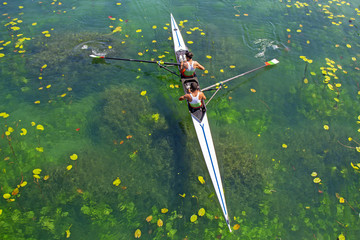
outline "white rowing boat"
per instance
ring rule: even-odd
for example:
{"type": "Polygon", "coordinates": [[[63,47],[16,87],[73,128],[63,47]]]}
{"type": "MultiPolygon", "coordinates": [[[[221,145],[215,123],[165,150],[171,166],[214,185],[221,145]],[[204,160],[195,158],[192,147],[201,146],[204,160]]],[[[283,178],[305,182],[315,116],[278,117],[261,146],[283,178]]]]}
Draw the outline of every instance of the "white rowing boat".
{"type": "MultiPolygon", "coordinates": [[[[210,128],[207,117],[205,104],[203,101],[202,108],[198,109],[194,109],[189,106],[189,109],[199,142],[207,167],[210,176],[225,219],[231,233],[231,228],[230,224],[229,215],[227,209],[223,187],[217,159],[215,149],[212,138],[210,128]]],[[[175,54],[176,54],[177,62],[180,63],[179,58],[186,59],[184,55],[188,49],[184,42],[183,38],[176,22],[172,14],[171,15],[172,37],[173,37],[175,54]]],[[[181,80],[185,93],[187,93],[187,90],[192,82],[198,82],[198,78],[194,77],[192,78],[181,78],[181,80]]]]}

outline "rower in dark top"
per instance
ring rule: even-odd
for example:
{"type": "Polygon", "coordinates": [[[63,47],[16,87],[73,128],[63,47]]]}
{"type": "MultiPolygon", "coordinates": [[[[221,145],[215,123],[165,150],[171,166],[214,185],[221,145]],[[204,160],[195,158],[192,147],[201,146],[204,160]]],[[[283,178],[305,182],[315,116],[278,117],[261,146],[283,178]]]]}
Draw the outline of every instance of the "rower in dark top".
{"type": "Polygon", "coordinates": [[[179,101],[188,100],[190,106],[195,109],[203,107],[202,106],[202,100],[205,100],[206,98],[206,97],[203,92],[202,93],[198,87],[198,84],[194,82],[192,82],[190,86],[190,90],[189,93],[184,95],[179,98],[179,101]]]}
{"type": "Polygon", "coordinates": [[[192,60],[193,54],[190,52],[186,52],[185,57],[186,55],[186,59],[185,61],[181,61],[181,68],[180,66],[181,72],[181,76],[184,78],[190,78],[196,76],[195,74],[195,70],[198,69],[205,70],[205,68],[200,64],[196,61],[192,60]]]}

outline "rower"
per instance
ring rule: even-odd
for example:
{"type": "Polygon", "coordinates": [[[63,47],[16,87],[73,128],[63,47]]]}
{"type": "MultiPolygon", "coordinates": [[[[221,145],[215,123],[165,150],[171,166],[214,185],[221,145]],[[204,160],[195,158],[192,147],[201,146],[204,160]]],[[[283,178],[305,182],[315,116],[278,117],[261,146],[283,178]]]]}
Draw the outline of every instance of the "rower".
{"type": "Polygon", "coordinates": [[[186,99],[189,103],[190,107],[194,109],[197,109],[202,107],[202,103],[206,98],[206,97],[203,92],[201,92],[196,82],[192,82],[190,86],[190,91],[189,93],[184,95],[179,98],[179,101],[182,101],[186,99]]]}
{"type": "Polygon", "coordinates": [[[194,54],[190,52],[186,52],[185,57],[186,55],[186,60],[182,60],[181,63],[180,69],[181,73],[181,76],[184,78],[190,78],[196,76],[195,71],[197,69],[205,70],[205,68],[200,64],[196,61],[192,60],[193,55],[194,54]]]}

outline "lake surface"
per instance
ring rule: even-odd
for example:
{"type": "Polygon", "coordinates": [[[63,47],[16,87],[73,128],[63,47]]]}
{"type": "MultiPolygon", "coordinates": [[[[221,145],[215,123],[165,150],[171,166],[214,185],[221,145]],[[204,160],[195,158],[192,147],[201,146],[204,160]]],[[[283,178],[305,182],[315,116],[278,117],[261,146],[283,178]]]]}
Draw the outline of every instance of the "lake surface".
{"type": "MultiPolygon", "coordinates": [[[[0,205],[0,235],[2,239],[133,239],[137,236],[144,239],[357,239],[360,234],[360,86],[359,41],[360,1],[293,1],[289,0],[233,1],[175,1],[155,0],[147,1],[71,0],[55,1],[1,1],[0,60],[0,123],[1,127],[0,150],[0,182],[2,199],[0,205]],[[227,83],[208,104],[208,117],[216,150],[233,233],[227,228],[207,170],[186,104],[177,100],[183,91],[178,77],[152,64],[90,58],[89,54],[104,54],[109,57],[175,62],[171,36],[170,13],[174,15],[189,48],[207,71],[197,71],[201,86],[205,87],[263,65],[267,61],[276,58],[281,62],[227,83]]],[[[208,100],[215,91],[207,91],[208,100]]]]}

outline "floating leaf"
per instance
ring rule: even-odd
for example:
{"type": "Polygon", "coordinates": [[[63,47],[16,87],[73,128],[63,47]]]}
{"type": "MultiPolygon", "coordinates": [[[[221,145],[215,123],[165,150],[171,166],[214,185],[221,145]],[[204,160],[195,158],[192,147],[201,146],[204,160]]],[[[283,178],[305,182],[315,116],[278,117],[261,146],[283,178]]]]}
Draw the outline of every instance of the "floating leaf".
{"type": "Polygon", "coordinates": [[[345,236],[341,233],[338,237],[338,240],[345,240],[345,236]]]}
{"type": "Polygon", "coordinates": [[[34,169],[33,172],[33,174],[37,175],[40,174],[42,170],[40,169],[34,169]]]}
{"type": "Polygon", "coordinates": [[[27,185],[27,181],[24,181],[21,183],[20,184],[21,187],[25,187],[27,185]]]}
{"type": "Polygon", "coordinates": [[[147,217],[146,220],[148,222],[150,222],[153,218],[151,215],[147,217]]]}
{"type": "Polygon", "coordinates": [[[193,222],[197,221],[197,215],[192,215],[190,219],[191,222],[193,222]]]}
{"type": "Polygon", "coordinates": [[[233,228],[235,230],[236,230],[240,229],[240,225],[239,224],[235,224],[233,228]]]}
{"type": "Polygon", "coordinates": [[[186,196],[185,192],[184,194],[180,194],[178,195],[184,198],[186,197],[186,196]]]}
{"type": "Polygon", "coordinates": [[[205,210],[206,209],[203,208],[199,209],[198,214],[200,216],[204,216],[205,214],[205,210]]]}
{"type": "Polygon", "coordinates": [[[358,170],[360,168],[356,166],[351,162],[351,166],[355,169],[358,170]]]}
{"type": "Polygon", "coordinates": [[[142,230],[138,229],[136,230],[134,236],[135,234],[135,238],[140,238],[141,236],[141,231],[142,230]]]}
{"type": "Polygon", "coordinates": [[[68,229],[64,232],[66,232],[66,238],[69,238],[71,234],[70,230],[68,229]]]}
{"type": "Polygon", "coordinates": [[[121,181],[119,178],[120,177],[116,177],[118,178],[113,181],[113,185],[118,186],[120,185],[121,181]]]}
{"type": "Polygon", "coordinates": [[[205,182],[204,178],[202,176],[198,176],[198,179],[201,184],[204,184],[205,182]]]}
{"type": "Polygon", "coordinates": [[[44,129],[44,127],[43,126],[39,124],[39,125],[36,126],[37,129],[43,131],[44,129]]]}
{"type": "Polygon", "coordinates": [[[71,160],[77,160],[78,158],[77,154],[72,154],[70,157],[71,160]]]}
{"type": "Polygon", "coordinates": [[[152,116],[152,120],[153,118],[155,122],[158,122],[159,118],[159,114],[157,113],[158,114],[153,114],[152,116]]]}
{"type": "Polygon", "coordinates": [[[160,219],[158,219],[157,224],[158,227],[162,227],[163,225],[163,221],[160,219]]]}
{"type": "Polygon", "coordinates": [[[12,193],[13,196],[18,194],[19,193],[19,189],[17,188],[16,188],[12,191],[11,195],[12,193]]]}
{"type": "Polygon", "coordinates": [[[43,152],[44,151],[43,147],[36,147],[36,150],[39,152],[43,152]]]}
{"type": "Polygon", "coordinates": [[[161,211],[161,213],[167,213],[168,211],[168,209],[166,208],[162,208],[161,211]]]}
{"type": "Polygon", "coordinates": [[[316,178],[312,181],[315,183],[320,183],[321,181],[321,179],[317,177],[318,178],[316,178]]]}
{"type": "Polygon", "coordinates": [[[8,199],[12,196],[8,193],[4,193],[6,194],[3,194],[3,197],[4,199],[8,199]]]}

